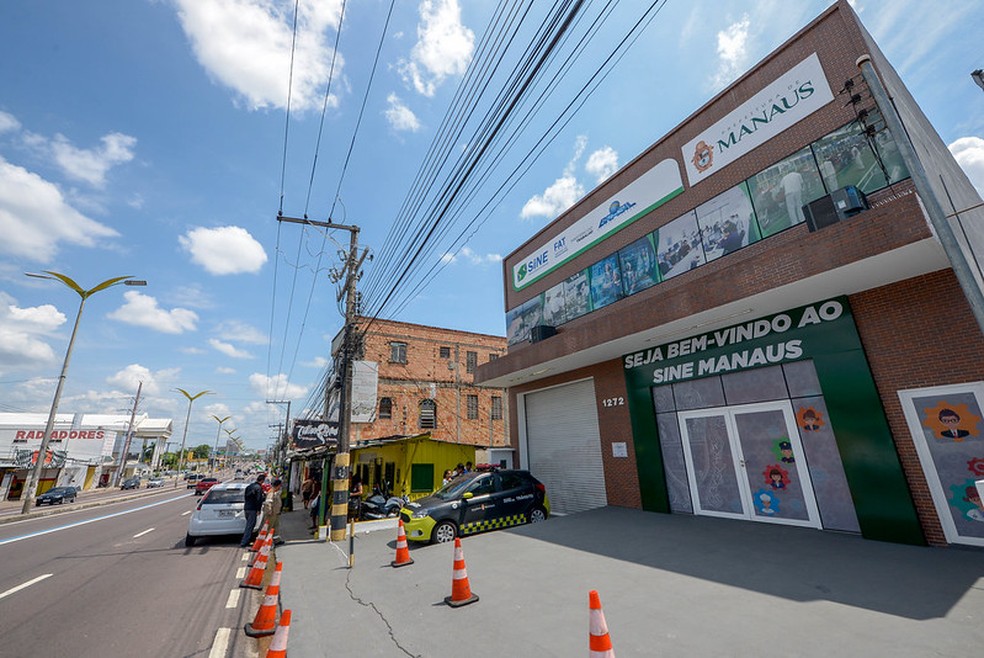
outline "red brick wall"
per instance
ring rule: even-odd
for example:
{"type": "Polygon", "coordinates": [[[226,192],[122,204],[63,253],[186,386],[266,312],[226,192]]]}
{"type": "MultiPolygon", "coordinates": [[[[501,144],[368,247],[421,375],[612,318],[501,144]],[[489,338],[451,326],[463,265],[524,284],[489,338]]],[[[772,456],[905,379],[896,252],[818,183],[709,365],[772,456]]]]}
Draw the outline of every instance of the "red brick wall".
{"type": "Polygon", "coordinates": [[[850,296],[850,302],[861,339],[876,383],[927,540],[934,545],[945,545],[946,541],[897,394],[898,390],[984,380],[984,341],[968,304],[951,270],[948,269],[850,296]]]}

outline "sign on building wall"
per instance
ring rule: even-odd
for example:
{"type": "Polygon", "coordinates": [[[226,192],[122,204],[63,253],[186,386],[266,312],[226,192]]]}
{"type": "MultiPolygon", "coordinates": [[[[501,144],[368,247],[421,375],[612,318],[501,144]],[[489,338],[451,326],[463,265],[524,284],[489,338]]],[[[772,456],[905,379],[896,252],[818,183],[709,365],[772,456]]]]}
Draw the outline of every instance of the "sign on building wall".
{"type": "Polygon", "coordinates": [[[523,257],[513,268],[513,288],[518,291],[528,286],[563,264],[596,245],[668,201],[684,191],[678,163],[668,159],[661,162],[581,218],[569,227],[523,257]]]}
{"type": "Polygon", "coordinates": [[[361,361],[353,361],[353,370],[351,416],[351,422],[358,423],[369,423],[374,421],[377,400],[378,366],[377,362],[361,361]]]}
{"type": "Polygon", "coordinates": [[[312,420],[299,419],[294,422],[292,441],[294,448],[299,449],[310,448],[337,443],[338,437],[338,423],[334,421],[312,420]]]}
{"type": "MultiPolygon", "coordinates": [[[[117,436],[117,432],[98,428],[89,428],[69,429],[55,428],[52,433],[49,450],[62,455],[62,459],[67,458],[80,463],[101,463],[104,457],[112,455],[113,442],[117,436]]],[[[18,428],[0,429],[0,454],[22,454],[33,455],[38,451],[44,434],[44,427],[24,427],[18,428]]]]}
{"type": "Polygon", "coordinates": [[[807,117],[834,99],[817,54],[813,53],[808,57],[709,128],[703,131],[683,147],[682,154],[690,186],[695,185],[807,117]]]}

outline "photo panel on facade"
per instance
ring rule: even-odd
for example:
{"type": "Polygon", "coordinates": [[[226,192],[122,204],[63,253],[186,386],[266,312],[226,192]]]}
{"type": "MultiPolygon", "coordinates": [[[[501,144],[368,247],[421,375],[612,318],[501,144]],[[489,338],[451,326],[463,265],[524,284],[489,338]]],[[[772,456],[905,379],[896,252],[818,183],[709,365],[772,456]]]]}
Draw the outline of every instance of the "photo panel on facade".
{"type": "Polygon", "coordinates": [[[887,185],[887,181],[879,163],[874,154],[862,129],[855,121],[821,138],[812,145],[823,180],[829,192],[848,186],[854,186],[866,193],[881,189],[887,185]]]}
{"type": "Polygon", "coordinates": [[[599,309],[621,299],[623,295],[621,276],[617,254],[613,254],[588,267],[592,309],[599,309]]]}
{"type": "Polygon", "coordinates": [[[746,184],[743,182],[699,206],[696,211],[701,233],[706,261],[711,261],[728,254],[759,240],[760,236],[746,184]]]}
{"type": "Polygon", "coordinates": [[[543,324],[551,326],[558,326],[567,321],[565,294],[565,284],[562,282],[544,292],[543,313],[543,324]]]}
{"type": "Polygon", "coordinates": [[[889,183],[893,184],[910,177],[910,173],[904,163],[897,144],[887,128],[879,111],[873,109],[869,114],[867,124],[871,126],[877,131],[873,141],[875,152],[879,157],[889,183]]]}
{"type": "Polygon", "coordinates": [[[701,241],[697,217],[694,211],[689,212],[673,220],[659,229],[654,234],[657,244],[657,265],[662,281],[682,273],[697,268],[706,262],[701,241]]]}
{"type": "Polygon", "coordinates": [[[811,149],[807,147],[782,161],[764,170],[747,181],[750,195],[762,237],[768,237],[805,221],[803,206],[827,194],[811,149]]]}
{"type": "Polygon", "coordinates": [[[542,324],[542,295],[537,295],[523,304],[507,312],[507,337],[509,345],[529,340],[533,327],[542,324]]]}
{"type": "Polygon", "coordinates": [[[656,263],[656,254],[652,235],[647,235],[619,251],[619,256],[624,294],[627,296],[646,289],[659,282],[659,273],[656,263]]]}
{"type": "Polygon", "coordinates": [[[567,278],[563,283],[566,318],[569,321],[588,313],[592,310],[587,270],[583,270],[567,278]]]}

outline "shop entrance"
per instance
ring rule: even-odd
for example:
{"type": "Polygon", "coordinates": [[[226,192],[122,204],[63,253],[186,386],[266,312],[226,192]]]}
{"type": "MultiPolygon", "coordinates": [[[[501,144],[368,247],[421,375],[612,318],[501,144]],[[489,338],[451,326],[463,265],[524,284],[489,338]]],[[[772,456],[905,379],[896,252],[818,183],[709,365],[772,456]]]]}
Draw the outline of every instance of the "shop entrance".
{"type": "Polygon", "coordinates": [[[821,528],[820,517],[792,407],[789,401],[769,402],[677,412],[694,513],[704,515],[821,528]]]}

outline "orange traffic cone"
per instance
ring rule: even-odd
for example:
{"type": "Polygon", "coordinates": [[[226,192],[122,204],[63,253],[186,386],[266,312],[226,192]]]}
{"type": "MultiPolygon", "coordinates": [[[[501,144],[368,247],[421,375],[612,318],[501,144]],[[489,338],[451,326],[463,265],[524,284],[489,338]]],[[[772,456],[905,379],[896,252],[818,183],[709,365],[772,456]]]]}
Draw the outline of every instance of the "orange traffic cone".
{"type": "Polygon", "coordinates": [[[268,523],[264,522],[259,533],[258,534],[256,539],[250,548],[250,552],[256,552],[260,550],[266,538],[265,536],[268,528],[268,523]]]}
{"type": "Polygon", "coordinates": [[[267,588],[263,602],[258,610],[252,623],[247,623],[244,627],[245,634],[250,637],[260,637],[274,634],[277,628],[276,617],[282,568],[282,562],[277,560],[274,574],[267,588]]]}
{"type": "Polygon", "coordinates": [[[262,556],[264,560],[268,560],[270,552],[272,549],[272,536],[268,534],[257,554],[252,556],[247,566],[253,566],[262,556]]]}
{"type": "Polygon", "coordinates": [[[262,587],[261,583],[267,566],[269,551],[269,543],[265,543],[263,547],[258,554],[246,578],[240,583],[240,587],[260,590],[262,587]]]}
{"type": "Polygon", "coordinates": [[[391,564],[392,567],[400,567],[415,563],[409,553],[405,530],[402,519],[398,521],[398,535],[397,539],[395,560],[391,564]]]}
{"type": "Polygon", "coordinates": [[[589,595],[589,658],[614,658],[615,656],[599,597],[597,590],[590,590],[589,595]]]}
{"type": "Polygon", "coordinates": [[[444,599],[445,603],[452,607],[460,607],[478,601],[479,597],[471,592],[464,559],[460,539],[456,537],[454,547],[454,554],[452,588],[452,594],[444,599]]]}
{"type": "Polygon", "coordinates": [[[272,639],[266,658],[286,658],[287,643],[292,612],[288,609],[283,611],[280,622],[272,639]]]}

